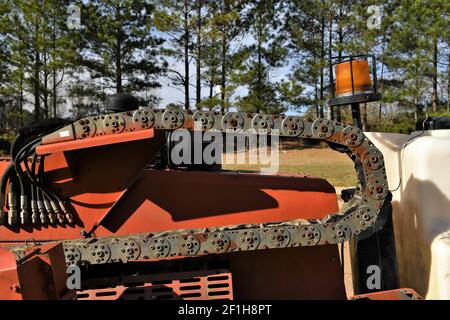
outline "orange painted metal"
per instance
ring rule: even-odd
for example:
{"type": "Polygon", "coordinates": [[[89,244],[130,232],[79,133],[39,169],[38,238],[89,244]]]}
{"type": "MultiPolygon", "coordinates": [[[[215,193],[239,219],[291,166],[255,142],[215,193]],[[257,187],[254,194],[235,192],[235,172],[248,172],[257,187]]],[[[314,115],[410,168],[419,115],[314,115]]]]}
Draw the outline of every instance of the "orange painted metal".
{"type": "Polygon", "coordinates": [[[129,189],[126,194],[110,211],[108,217],[103,220],[103,227],[112,232],[121,233],[127,233],[128,223],[133,223],[135,230],[156,232],[167,230],[259,223],[297,219],[301,218],[308,219],[324,217],[330,213],[337,210],[336,194],[334,188],[322,179],[301,176],[265,175],[231,172],[160,171],[146,170],[129,189]]]}
{"type": "Polygon", "coordinates": [[[423,298],[416,292],[412,289],[408,288],[400,288],[402,289],[397,289],[377,292],[365,294],[357,295],[350,297],[350,300],[358,300],[362,299],[367,300],[423,300],[423,298]]]}
{"type": "Polygon", "coordinates": [[[342,300],[346,299],[344,280],[337,245],[321,245],[310,247],[298,247],[268,250],[241,252],[220,255],[218,259],[225,259],[229,261],[230,269],[233,275],[233,290],[234,298],[238,300],[256,299],[260,300],[271,299],[277,300],[288,299],[297,299],[302,300],[315,299],[342,300]]]}
{"type": "Polygon", "coordinates": [[[15,255],[10,251],[4,248],[0,248],[0,300],[21,300],[22,296],[20,292],[20,286],[19,275],[17,269],[17,264],[15,255]]]}
{"type": "MultiPolygon", "coordinates": [[[[246,173],[169,170],[165,171],[145,169],[152,157],[165,141],[165,136],[156,134],[154,138],[62,152],[57,152],[47,156],[45,164],[45,179],[50,186],[65,198],[69,198],[75,218],[75,224],[62,227],[58,225],[13,227],[9,226],[0,226],[0,242],[22,242],[31,237],[37,241],[81,238],[80,233],[95,230],[95,236],[122,235],[169,230],[279,221],[301,218],[307,219],[323,217],[338,210],[335,191],[329,183],[322,179],[297,175],[263,175],[246,173]]],[[[0,161],[0,174],[7,165],[8,161],[0,161]]]]}
{"type": "Polygon", "coordinates": [[[183,272],[170,272],[159,274],[153,274],[133,276],[123,276],[112,278],[101,278],[90,281],[89,285],[94,287],[78,291],[77,296],[77,300],[138,300],[142,299],[149,300],[177,300],[181,299],[186,300],[215,300],[220,299],[233,300],[233,294],[232,274],[227,270],[201,270],[193,272],[191,271],[183,272]],[[111,283],[118,284],[114,287],[111,287],[111,283]]]}
{"type": "MultiPolygon", "coordinates": [[[[38,242],[80,238],[84,232],[100,237],[196,228],[220,227],[229,225],[250,224],[300,219],[318,219],[338,211],[335,189],[323,179],[298,175],[263,175],[251,173],[172,170],[155,170],[146,168],[152,158],[165,142],[164,132],[142,131],[89,139],[60,142],[38,147],[38,154],[47,154],[44,179],[51,188],[70,202],[75,219],[74,225],[29,225],[17,227],[0,226],[0,246],[22,243],[31,238],[38,242]]],[[[181,266],[189,266],[189,272],[165,272],[158,274],[150,273],[143,278],[140,274],[128,276],[114,274],[115,279],[89,278],[90,285],[78,293],[78,299],[124,299],[159,298],[208,299],[346,299],[345,290],[337,245],[312,246],[230,253],[189,258],[166,259],[149,263],[142,261],[134,262],[145,267],[158,264],[165,270],[184,270],[181,266]],[[195,268],[199,262],[226,265],[226,270],[195,268]]],[[[74,297],[74,292],[66,289],[67,274],[62,244],[54,243],[28,248],[25,258],[17,262],[12,252],[0,248],[0,299],[57,299],[74,297]]],[[[0,174],[4,171],[9,161],[0,160],[0,174]]],[[[132,267],[132,263],[125,265],[128,272],[132,267]]],[[[392,297],[398,297],[398,292],[392,292],[392,297]]]]}
{"type": "Polygon", "coordinates": [[[68,289],[66,283],[67,277],[65,260],[62,245],[58,243],[30,247],[26,251],[25,257],[18,261],[12,252],[5,249],[0,248],[0,300],[6,299],[11,300],[44,300],[69,299],[74,297],[75,292],[68,289]]]}
{"type": "MultiPolygon", "coordinates": [[[[136,178],[145,168],[149,161],[165,140],[164,134],[156,134],[154,138],[133,141],[125,143],[110,144],[100,147],[82,149],[64,152],[57,152],[48,156],[45,162],[45,180],[49,186],[65,198],[69,197],[76,224],[62,227],[58,225],[35,226],[27,225],[19,227],[5,226],[0,226],[0,241],[19,242],[31,237],[37,240],[54,240],[80,238],[80,231],[91,229],[106,210],[108,210],[133,182],[136,178]]],[[[0,174],[6,167],[9,161],[0,161],[0,174]]]]}
{"type": "MultiPolygon", "coordinates": [[[[75,225],[22,226],[18,227],[0,226],[0,245],[22,243],[31,238],[37,241],[60,240],[81,238],[81,232],[93,232],[96,237],[113,236],[181,229],[215,227],[242,224],[254,224],[278,221],[321,218],[338,210],[335,189],[323,179],[301,175],[271,175],[226,171],[217,172],[174,170],[154,170],[146,167],[156,152],[165,142],[165,135],[156,131],[153,138],[134,139],[125,143],[111,140],[104,145],[94,147],[88,143],[75,141],[52,144],[54,149],[40,149],[43,153],[53,151],[46,158],[44,179],[51,188],[70,201],[75,218],[75,225]]],[[[338,254],[337,246],[324,246],[290,248],[249,252],[237,252],[220,255],[152,262],[170,265],[177,263],[214,260],[229,266],[233,279],[232,290],[215,297],[245,299],[283,299],[344,299],[345,295],[338,254]]],[[[125,284],[120,284],[111,289],[88,288],[86,299],[113,298],[162,298],[154,292],[152,281],[145,282],[142,288],[138,286],[134,292],[125,284]]],[[[171,278],[173,297],[180,298],[206,298],[204,289],[186,290],[185,294],[193,294],[182,297],[182,282],[175,282],[180,275],[166,274],[171,278]]],[[[202,277],[205,269],[192,271],[191,277],[202,277]]],[[[0,173],[6,168],[8,161],[0,161],[0,173]]],[[[31,262],[29,274],[34,275],[35,266],[31,262]]],[[[58,268],[65,272],[65,264],[58,268]]],[[[227,281],[231,284],[231,274],[227,281]]]]}
{"type": "Polygon", "coordinates": [[[140,131],[123,133],[119,135],[100,136],[89,139],[78,140],[68,141],[56,143],[51,144],[41,145],[36,148],[36,153],[40,155],[53,154],[51,153],[66,151],[103,146],[111,144],[120,143],[139,140],[145,139],[149,139],[154,137],[154,129],[149,129],[140,131]]]}
{"type": "Polygon", "coordinates": [[[138,268],[129,270],[127,276],[117,271],[117,276],[102,276],[102,272],[96,272],[96,278],[82,280],[83,290],[77,293],[79,299],[204,299],[219,298],[243,300],[256,299],[326,299],[343,300],[347,299],[337,245],[325,245],[310,247],[296,247],[279,249],[239,252],[232,252],[218,255],[159,261],[150,263],[140,262],[129,264],[130,268],[138,268]],[[188,288],[199,282],[191,278],[202,279],[209,282],[208,286],[212,285],[215,292],[211,295],[204,285],[200,287],[188,288]],[[229,278],[218,278],[216,274],[219,270],[221,274],[231,273],[229,278]],[[182,270],[189,268],[188,272],[172,272],[168,270],[182,270]],[[180,290],[182,286],[187,286],[184,290],[180,290]],[[193,295],[185,295],[188,291],[193,295]],[[216,268],[227,269],[221,271],[216,268]]]}

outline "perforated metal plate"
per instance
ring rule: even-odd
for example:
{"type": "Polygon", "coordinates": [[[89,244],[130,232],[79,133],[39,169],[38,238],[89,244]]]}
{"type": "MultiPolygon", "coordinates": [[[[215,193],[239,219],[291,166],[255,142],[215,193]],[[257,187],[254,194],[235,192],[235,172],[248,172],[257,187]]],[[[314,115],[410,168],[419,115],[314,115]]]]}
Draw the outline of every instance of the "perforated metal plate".
{"type": "Polygon", "coordinates": [[[77,292],[77,300],[84,300],[160,300],[214,300],[218,299],[225,300],[233,300],[232,274],[227,270],[220,269],[194,272],[185,272],[136,276],[129,276],[113,278],[95,279],[88,281],[87,286],[90,282],[92,287],[77,292]],[[115,287],[110,287],[111,282],[117,284],[115,287]]]}

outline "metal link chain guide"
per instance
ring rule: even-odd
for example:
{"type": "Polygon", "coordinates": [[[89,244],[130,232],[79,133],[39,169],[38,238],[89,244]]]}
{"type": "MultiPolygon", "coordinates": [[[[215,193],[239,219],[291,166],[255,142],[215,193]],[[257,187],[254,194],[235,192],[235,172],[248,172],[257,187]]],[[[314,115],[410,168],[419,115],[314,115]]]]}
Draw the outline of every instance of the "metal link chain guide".
{"type": "MultiPolygon", "coordinates": [[[[262,225],[241,225],[202,229],[168,231],[157,234],[139,234],[127,236],[83,239],[63,241],[67,265],[83,263],[94,264],[143,260],[157,260],[169,257],[188,257],[239,251],[341,243],[368,229],[374,225],[388,195],[388,187],[382,154],[364,135],[359,128],[320,118],[258,114],[233,112],[220,113],[207,111],[197,111],[193,112],[177,109],[156,109],[147,108],[134,111],[101,115],[78,120],[71,125],[76,139],[89,139],[95,137],[149,129],[162,130],[171,130],[182,128],[193,130],[229,132],[244,132],[252,130],[262,134],[275,134],[285,137],[322,140],[331,143],[338,151],[348,153],[354,162],[358,172],[359,184],[353,197],[341,210],[320,220],[299,220],[269,223],[262,225]]],[[[13,249],[20,257],[24,251],[24,246],[13,249]]],[[[65,131],[67,127],[59,130],[65,131]]]]}

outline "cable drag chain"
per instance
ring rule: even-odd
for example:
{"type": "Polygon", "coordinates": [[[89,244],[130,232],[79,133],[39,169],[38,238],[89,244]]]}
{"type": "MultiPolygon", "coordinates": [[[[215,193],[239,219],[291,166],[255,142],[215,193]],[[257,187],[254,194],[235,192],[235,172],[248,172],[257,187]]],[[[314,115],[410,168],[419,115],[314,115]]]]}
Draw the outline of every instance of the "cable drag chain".
{"type": "MultiPolygon", "coordinates": [[[[62,241],[68,265],[73,264],[87,263],[91,264],[148,260],[158,260],[170,257],[189,257],[230,252],[302,246],[310,246],[340,243],[347,241],[364,231],[370,231],[386,201],[390,201],[383,157],[380,151],[373,145],[359,128],[325,119],[318,118],[234,112],[189,111],[178,109],[160,109],[145,108],[134,111],[114,113],[84,118],[58,131],[73,130],[75,139],[91,139],[95,137],[149,129],[160,130],[174,130],[180,128],[190,130],[228,132],[247,132],[319,140],[331,143],[337,151],[347,153],[354,162],[359,182],[354,196],[341,210],[322,219],[309,221],[303,219],[266,224],[242,225],[186,230],[175,230],[157,234],[141,234],[62,241]]],[[[16,254],[20,256],[24,247],[15,247],[16,254]]]]}

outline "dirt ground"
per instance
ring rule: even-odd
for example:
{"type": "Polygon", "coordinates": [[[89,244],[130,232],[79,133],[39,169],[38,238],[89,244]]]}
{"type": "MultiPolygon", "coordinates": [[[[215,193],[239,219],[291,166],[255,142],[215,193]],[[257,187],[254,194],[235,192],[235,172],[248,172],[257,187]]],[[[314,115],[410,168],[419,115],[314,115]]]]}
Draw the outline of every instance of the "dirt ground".
{"type": "MultiPolygon", "coordinates": [[[[286,173],[301,173],[324,178],[336,187],[352,186],[356,186],[356,174],[352,162],[347,155],[332,150],[328,148],[289,149],[287,148],[282,148],[279,153],[279,172],[286,173]]],[[[225,170],[258,170],[264,166],[256,164],[228,164],[223,166],[225,170]]]]}
{"type": "MultiPolygon", "coordinates": [[[[353,285],[352,278],[352,273],[350,261],[349,243],[345,241],[344,246],[344,281],[346,289],[347,297],[354,295],[353,285]]],[[[340,197],[341,190],[346,188],[344,187],[335,187],[338,200],[338,202],[340,209],[343,204],[343,202],[340,197]]],[[[339,252],[341,252],[341,250],[339,247],[339,252]]],[[[342,262],[342,258],[341,256],[341,260],[342,262]]]]}

